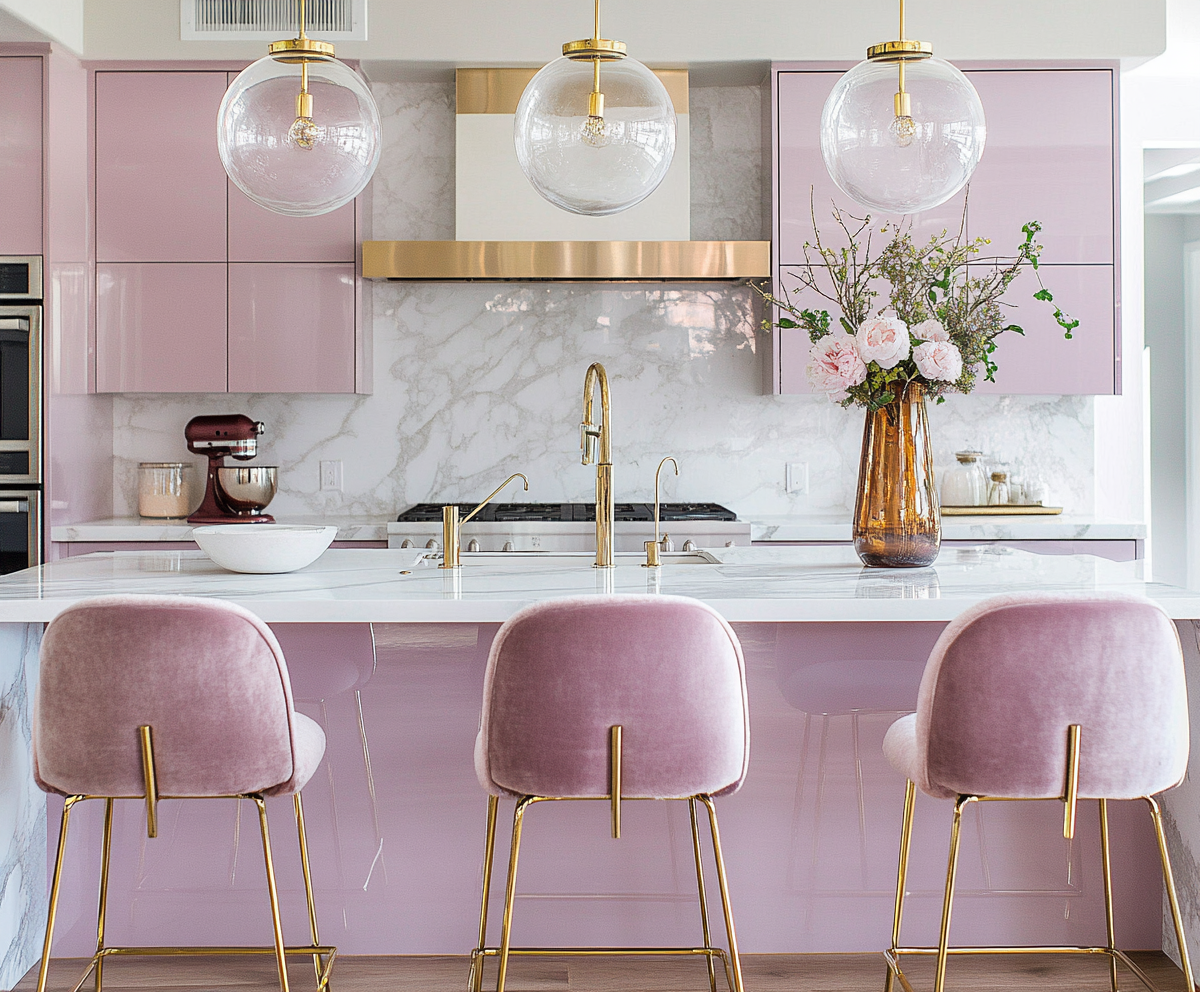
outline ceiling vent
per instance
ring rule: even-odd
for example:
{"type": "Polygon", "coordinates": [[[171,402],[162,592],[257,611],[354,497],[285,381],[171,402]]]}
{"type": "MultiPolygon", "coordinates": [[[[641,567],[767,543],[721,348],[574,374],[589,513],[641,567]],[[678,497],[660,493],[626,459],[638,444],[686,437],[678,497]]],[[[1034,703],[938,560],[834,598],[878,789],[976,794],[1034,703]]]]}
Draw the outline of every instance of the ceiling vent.
{"type": "MultiPolygon", "coordinates": [[[[296,35],[298,30],[297,0],[180,0],[180,40],[262,40],[269,41],[296,35]]],[[[313,37],[330,41],[367,40],[367,0],[306,0],[306,32],[313,37]]]]}

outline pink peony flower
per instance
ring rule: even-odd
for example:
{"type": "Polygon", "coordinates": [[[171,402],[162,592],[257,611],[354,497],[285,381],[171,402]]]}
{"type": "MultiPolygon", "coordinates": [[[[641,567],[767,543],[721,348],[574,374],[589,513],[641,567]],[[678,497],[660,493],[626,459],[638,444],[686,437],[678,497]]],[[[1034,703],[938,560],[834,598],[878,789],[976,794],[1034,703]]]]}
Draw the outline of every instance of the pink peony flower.
{"type": "Polygon", "coordinates": [[[922,321],[911,328],[911,334],[922,341],[933,342],[946,342],[950,340],[949,333],[939,321],[933,318],[922,321]]]}
{"type": "Polygon", "coordinates": [[[859,355],[865,363],[875,362],[883,369],[890,369],[909,356],[910,344],[908,327],[896,317],[878,317],[867,319],[858,327],[855,340],[859,355]]]}
{"type": "Polygon", "coordinates": [[[829,394],[834,394],[863,383],[867,374],[867,368],[856,349],[854,339],[845,334],[835,334],[823,338],[811,347],[809,364],[806,369],[807,376],[814,389],[829,394]]]}
{"type": "Polygon", "coordinates": [[[961,376],[963,364],[961,355],[956,346],[947,341],[927,341],[913,349],[912,356],[921,375],[930,380],[954,382],[961,376]]]}

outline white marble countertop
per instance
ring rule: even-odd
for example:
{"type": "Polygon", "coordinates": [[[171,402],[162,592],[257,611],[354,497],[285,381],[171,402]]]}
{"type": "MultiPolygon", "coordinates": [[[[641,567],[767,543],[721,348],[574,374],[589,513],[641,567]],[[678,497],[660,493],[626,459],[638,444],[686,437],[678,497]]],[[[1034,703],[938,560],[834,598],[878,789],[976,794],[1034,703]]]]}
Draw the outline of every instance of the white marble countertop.
{"type": "Polygon", "coordinates": [[[103,552],[61,560],[0,578],[0,622],[46,622],[71,603],[88,596],[117,593],[181,594],[220,598],[238,603],[270,622],[502,622],[521,607],[541,600],[618,592],[688,595],[708,603],[733,622],[855,621],[947,621],[990,594],[1014,591],[1123,591],[1147,595],[1163,603],[1174,619],[1200,619],[1200,593],[1143,581],[1141,562],[1116,563],[1091,556],[1046,556],[996,547],[945,549],[933,567],[922,569],[863,569],[850,547],[770,548],[714,549],[720,564],[672,564],[654,572],[640,566],[640,555],[619,556],[619,566],[608,571],[591,568],[589,555],[466,556],[459,571],[440,570],[423,550],[333,549],[305,569],[282,575],[245,575],[226,572],[198,551],[103,552]]]}
{"type": "MultiPolygon", "coordinates": [[[[1065,513],[1058,515],[1030,516],[956,516],[942,518],[942,540],[1139,540],[1147,537],[1144,523],[1065,513]]],[[[756,542],[794,542],[817,541],[847,542],[851,541],[851,519],[845,514],[798,515],[759,516],[752,519],[752,540],[756,542]]]]}
{"type": "MultiPolygon", "coordinates": [[[[133,517],[101,520],[51,527],[50,539],[56,542],[122,543],[127,542],[186,542],[192,540],[191,533],[194,526],[183,519],[157,519],[133,517]]],[[[394,518],[386,517],[340,517],[336,515],[315,516],[285,516],[277,518],[279,524],[322,526],[335,523],[338,527],[337,541],[387,541],[387,524],[394,518]]]]}

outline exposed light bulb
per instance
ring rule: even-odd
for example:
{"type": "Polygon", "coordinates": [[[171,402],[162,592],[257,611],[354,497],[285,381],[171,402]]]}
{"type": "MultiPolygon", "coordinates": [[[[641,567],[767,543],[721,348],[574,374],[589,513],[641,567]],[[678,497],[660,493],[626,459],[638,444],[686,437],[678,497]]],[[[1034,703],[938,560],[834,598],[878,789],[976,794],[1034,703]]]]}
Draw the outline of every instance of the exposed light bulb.
{"type": "Polygon", "coordinates": [[[909,147],[918,133],[918,126],[910,115],[901,115],[893,118],[888,130],[896,139],[897,144],[903,148],[909,147]]]}
{"type": "Polygon", "coordinates": [[[582,135],[584,143],[590,147],[599,148],[607,146],[609,142],[609,128],[603,117],[594,115],[589,115],[582,126],[582,135]]]}
{"type": "Polygon", "coordinates": [[[317,125],[310,117],[297,117],[290,127],[288,134],[289,139],[299,147],[310,151],[323,137],[323,129],[317,125]]]}

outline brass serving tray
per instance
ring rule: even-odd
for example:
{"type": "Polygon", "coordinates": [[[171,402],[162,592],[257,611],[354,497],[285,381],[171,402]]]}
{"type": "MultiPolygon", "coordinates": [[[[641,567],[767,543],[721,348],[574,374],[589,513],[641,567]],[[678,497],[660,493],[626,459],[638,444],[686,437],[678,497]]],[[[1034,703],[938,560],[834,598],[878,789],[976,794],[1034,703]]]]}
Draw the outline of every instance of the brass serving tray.
{"type": "Polygon", "coordinates": [[[1057,515],[1063,513],[1063,508],[1037,505],[1007,505],[965,506],[940,506],[941,516],[996,516],[1057,515]]]}

